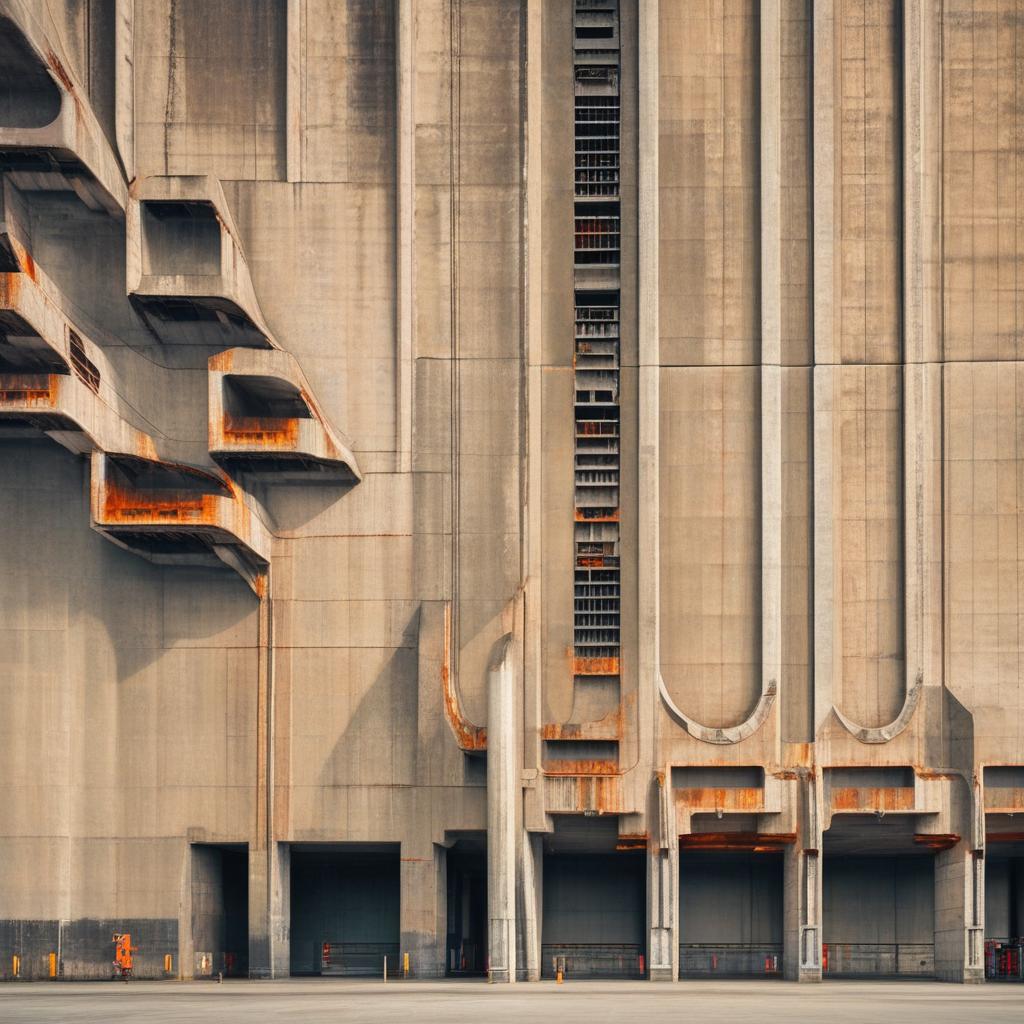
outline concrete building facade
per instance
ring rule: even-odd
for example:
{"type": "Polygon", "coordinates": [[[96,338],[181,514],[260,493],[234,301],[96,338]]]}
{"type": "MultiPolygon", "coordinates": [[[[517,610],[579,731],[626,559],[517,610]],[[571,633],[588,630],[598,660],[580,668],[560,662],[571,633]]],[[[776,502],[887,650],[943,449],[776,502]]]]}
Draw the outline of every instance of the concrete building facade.
{"type": "Polygon", "coordinates": [[[0,708],[0,975],[110,977],[114,933],[132,935],[137,976],[337,974],[489,975],[495,982],[569,977],[925,976],[963,982],[1019,970],[1024,890],[1024,0],[0,0],[0,708]]]}

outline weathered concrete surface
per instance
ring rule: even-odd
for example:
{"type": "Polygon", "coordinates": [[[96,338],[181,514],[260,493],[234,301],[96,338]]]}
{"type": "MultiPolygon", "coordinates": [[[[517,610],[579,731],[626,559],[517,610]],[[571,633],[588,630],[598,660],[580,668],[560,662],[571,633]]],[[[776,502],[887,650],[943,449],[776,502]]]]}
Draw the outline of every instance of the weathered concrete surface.
{"type": "Polygon", "coordinates": [[[551,973],[546,947],[661,978],[720,955],[704,946],[741,945],[757,974],[778,956],[787,978],[815,981],[828,974],[822,942],[877,945],[902,934],[884,883],[867,870],[846,886],[829,876],[830,857],[884,858],[930,889],[911,941],[944,980],[979,981],[984,943],[1020,928],[1009,882],[1024,864],[1024,561],[1022,139],[1024,0],[736,0],[624,2],[612,20],[562,0],[0,0],[0,167],[3,201],[0,307],[0,976],[42,977],[52,952],[65,979],[107,976],[113,930],[133,930],[140,977],[190,977],[197,952],[236,955],[245,904],[249,971],[282,977],[297,933],[308,969],[318,969],[317,941],[343,945],[346,915],[373,917],[372,899],[333,906],[317,925],[291,904],[292,852],[330,859],[385,846],[396,860],[400,908],[355,957],[408,956],[413,978],[435,977],[487,959],[454,943],[483,933],[472,920],[452,929],[448,850],[490,847],[492,970],[509,980],[551,973]],[[619,317],[617,496],[619,675],[574,678],[575,631],[608,607],[574,607],[576,306],[597,280],[619,317]],[[619,264],[574,271],[575,149],[588,135],[573,113],[611,51],[618,79],[602,95],[617,127],[619,264]],[[630,929],[601,933],[602,895],[621,854],[646,867],[619,908],[630,929]],[[105,473],[128,460],[164,483],[115,502],[105,473]],[[724,865],[766,854],[783,865],[733,884],[724,865]],[[239,878],[211,882],[212,848],[227,849],[239,878]],[[491,654],[511,628],[503,669],[488,675],[491,654]],[[751,933],[750,916],[771,905],[772,929],[751,933]],[[709,857],[687,880],[681,849],[709,857]],[[604,866],[570,876],[566,858],[604,866]]]}

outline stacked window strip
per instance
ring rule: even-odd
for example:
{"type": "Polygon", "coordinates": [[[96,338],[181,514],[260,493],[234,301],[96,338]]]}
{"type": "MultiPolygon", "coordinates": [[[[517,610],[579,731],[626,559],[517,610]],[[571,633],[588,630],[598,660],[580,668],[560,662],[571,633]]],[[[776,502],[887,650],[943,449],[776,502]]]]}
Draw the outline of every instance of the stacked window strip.
{"type": "Polygon", "coordinates": [[[577,269],[574,353],[575,486],[574,561],[574,676],[579,677],[618,677],[620,661],[621,589],[619,544],[620,426],[620,297],[617,275],[621,249],[619,43],[617,0],[575,0],[575,177],[574,265],[577,269]],[[596,271],[616,275],[602,280],[598,291],[586,276],[596,271]]]}

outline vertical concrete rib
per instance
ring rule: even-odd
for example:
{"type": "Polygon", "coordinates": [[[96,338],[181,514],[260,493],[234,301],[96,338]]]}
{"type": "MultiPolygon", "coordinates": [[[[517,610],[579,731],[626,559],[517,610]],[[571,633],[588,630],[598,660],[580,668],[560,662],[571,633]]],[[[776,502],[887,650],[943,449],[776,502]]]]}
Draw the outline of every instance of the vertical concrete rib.
{"type": "Polygon", "coordinates": [[[286,121],[285,144],[287,181],[292,182],[302,181],[302,162],[303,107],[302,96],[304,77],[304,65],[306,0],[287,0],[286,30],[287,34],[286,41],[287,58],[285,91],[286,121]]]}
{"type": "MultiPolygon", "coordinates": [[[[526,462],[526,484],[522,517],[525,549],[523,708],[522,762],[524,771],[536,777],[540,767],[541,688],[542,672],[542,576],[543,478],[542,337],[543,295],[542,174],[543,32],[544,0],[527,0],[526,55],[525,202],[525,264],[526,462]]],[[[537,894],[540,837],[524,831],[519,837],[520,863],[518,878],[521,894],[524,964],[526,980],[540,980],[540,909],[537,894]]]]}
{"type": "Polygon", "coordinates": [[[814,721],[816,734],[833,705],[833,681],[836,650],[835,615],[834,478],[834,360],[835,126],[835,52],[833,0],[817,0],[813,5],[812,39],[813,53],[813,312],[814,334],[813,403],[814,542],[813,546],[814,634],[814,721]]]}
{"type": "Polygon", "coordinates": [[[660,366],[659,322],[659,0],[640,0],[638,35],[638,83],[639,89],[638,152],[638,338],[639,360],[638,433],[638,606],[639,692],[638,715],[640,775],[649,777],[659,694],[660,651],[659,622],[660,564],[659,520],[660,366]]]}
{"type": "Polygon", "coordinates": [[[134,83],[134,0],[116,0],[115,9],[114,44],[115,48],[115,135],[117,147],[126,176],[129,181],[135,178],[134,83]]]}
{"type": "Polygon", "coordinates": [[[760,116],[761,320],[761,453],[762,693],[772,684],[778,687],[781,676],[782,642],[782,417],[781,336],[781,19],[780,0],[762,0],[760,12],[760,76],[761,98],[760,116]]]}
{"type": "Polygon", "coordinates": [[[498,643],[488,671],[487,829],[487,878],[489,975],[492,982],[510,983],[516,981],[516,933],[515,929],[516,889],[515,869],[516,857],[516,725],[514,651],[511,634],[506,634],[498,643]]]}
{"type": "Polygon", "coordinates": [[[415,58],[416,0],[395,0],[397,36],[396,73],[396,140],[397,168],[396,237],[397,284],[396,349],[396,471],[405,473],[411,471],[413,384],[413,340],[415,321],[415,58]]]}

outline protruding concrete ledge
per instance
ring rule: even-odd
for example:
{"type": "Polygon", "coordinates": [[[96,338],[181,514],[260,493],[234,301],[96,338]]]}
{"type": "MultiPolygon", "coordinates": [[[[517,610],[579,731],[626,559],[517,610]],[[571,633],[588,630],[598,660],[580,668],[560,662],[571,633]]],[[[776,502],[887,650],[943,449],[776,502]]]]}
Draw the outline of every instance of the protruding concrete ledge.
{"type": "Polygon", "coordinates": [[[919,676],[913,685],[906,690],[903,707],[897,717],[889,724],[877,727],[869,727],[861,726],[849,719],[836,707],[832,709],[836,718],[847,731],[862,743],[871,744],[885,743],[893,739],[905,730],[909,724],[920,701],[923,690],[923,681],[919,676]]]}
{"type": "Polygon", "coordinates": [[[58,40],[50,37],[39,13],[40,4],[25,0],[0,0],[0,73],[6,84],[0,104],[0,158],[18,186],[28,189],[74,191],[88,207],[122,217],[127,200],[127,187],[121,167],[90,105],[86,92],[57,53],[62,49],[58,40]]]}
{"type": "Polygon", "coordinates": [[[219,180],[211,176],[146,177],[133,183],[127,213],[127,292],[155,334],[166,343],[179,343],[223,348],[240,346],[279,349],[265,321],[257,299],[240,239],[229,213],[219,180]]]}
{"type": "Polygon", "coordinates": [[[113,388],[106,360],[100,348],[74,326],[47,292],[55,291],[13,236],[7,236],[13,251],[26,270],[21,273],[0,273],[0,327],[4,333],[0,343],[0,419],[24,421],[40,429],[73,452],[82,453],[97,449],[130,453],[146,458],[155,457],[151,438],[125,421],[118,412],[119,400],[113,388]]]}
{"type": "Polygon", "coordinates": [[[158,564],[219,565],[222,561],[240,573],[259,594],[264,570],[270,559],[270,535],[261,520],[238,487],[210,472],[189,466],[96,451],[92,454],[91,517],[92,527],[117,544],[158,564]]]}
{"type": "Polygon", "coordinates": [[[658,678],[660,696],[663,704],[675,720],[693,737],[708,743],[723,745],[737,743],[749,737],[761,727],[767,718],[777,694],[777,685],[774,679],[767,681],[764,685],[760,696],[751,714],[742,722],[734,726],[720,727],[710,727],[702,725],[683,713],[673,701],[660,672],[658,678]]]}
{"type": "Polygon", "coordinates": [[[234,348],[209,358],[209,443],[211,456],[226,468],[277,480],[331,479],[354,482],[362,477],[348,441],[335,431],[313,398],[311,389],[295,359],[288,353],[234,348]]]}

